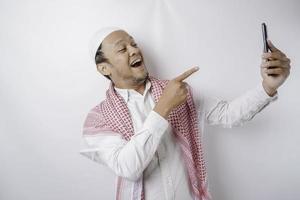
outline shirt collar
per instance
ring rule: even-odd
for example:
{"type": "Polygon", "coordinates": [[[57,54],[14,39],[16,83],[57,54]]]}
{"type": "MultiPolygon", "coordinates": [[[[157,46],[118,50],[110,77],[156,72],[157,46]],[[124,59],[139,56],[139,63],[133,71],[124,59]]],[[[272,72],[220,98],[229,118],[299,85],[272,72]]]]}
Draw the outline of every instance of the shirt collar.
{"type": "Polygon", "coordinates": [[[117,92],[123,97],[126,103],[130,100],[129,99],[135,96],[139,96],[145,98],[145,97],[151,86],[151,82],[147,79],[145,87],[144,94],[142,95],[133,89],[124,89],[118,88],[114,86],[114,88],[116,91],[117,92]]]}

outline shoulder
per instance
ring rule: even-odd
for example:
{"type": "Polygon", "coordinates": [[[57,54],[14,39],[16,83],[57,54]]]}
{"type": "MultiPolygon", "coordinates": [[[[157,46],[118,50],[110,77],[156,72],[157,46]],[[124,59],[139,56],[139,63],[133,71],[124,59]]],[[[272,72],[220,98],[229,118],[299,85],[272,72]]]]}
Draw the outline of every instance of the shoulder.
{"type": "Polygon", "coordinates": [[[102,108],[105,106],[106,102],[105,100],[95,106],[91,108],[88,112],[84,121],[83,128],[83,134],[92,134],[96,133],[100,131],[109,131],[111,130],[107,125],[102,108]]]}

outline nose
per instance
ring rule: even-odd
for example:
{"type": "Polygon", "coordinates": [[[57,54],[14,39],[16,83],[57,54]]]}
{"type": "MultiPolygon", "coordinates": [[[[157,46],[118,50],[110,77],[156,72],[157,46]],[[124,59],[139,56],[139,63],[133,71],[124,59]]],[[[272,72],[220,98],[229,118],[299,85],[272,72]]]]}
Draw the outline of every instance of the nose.
{"type": "Polygon", "coordinates": [[[139,48],[137,48],[130,46],[131,47],[127,47],[129,48],[129,52],[130,56],[136,55],[139,51],[139,48]]]}

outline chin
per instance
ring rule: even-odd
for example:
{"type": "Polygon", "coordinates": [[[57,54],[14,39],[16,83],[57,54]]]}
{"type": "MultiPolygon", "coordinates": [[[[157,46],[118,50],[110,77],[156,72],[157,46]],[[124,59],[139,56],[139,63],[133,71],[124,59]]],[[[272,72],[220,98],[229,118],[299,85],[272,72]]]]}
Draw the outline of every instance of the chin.
{"type": "Polygon", "coordinates": [[[138,84],[144,83],[148,78],[149,75],[148,72],[146,72],[142,75],[137,77],[135,77],[135,82],[138,84]]]}

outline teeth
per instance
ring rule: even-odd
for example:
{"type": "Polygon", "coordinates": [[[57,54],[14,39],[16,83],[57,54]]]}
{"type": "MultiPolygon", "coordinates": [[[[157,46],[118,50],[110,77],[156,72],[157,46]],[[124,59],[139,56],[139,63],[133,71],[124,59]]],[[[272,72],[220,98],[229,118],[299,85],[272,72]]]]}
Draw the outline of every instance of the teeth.
{"type": "Polygon", "coordinates": [[[141,61],[141,59],[138,59],[134,61],[131,65],[137,64],[136,63],[141,61]]]}

